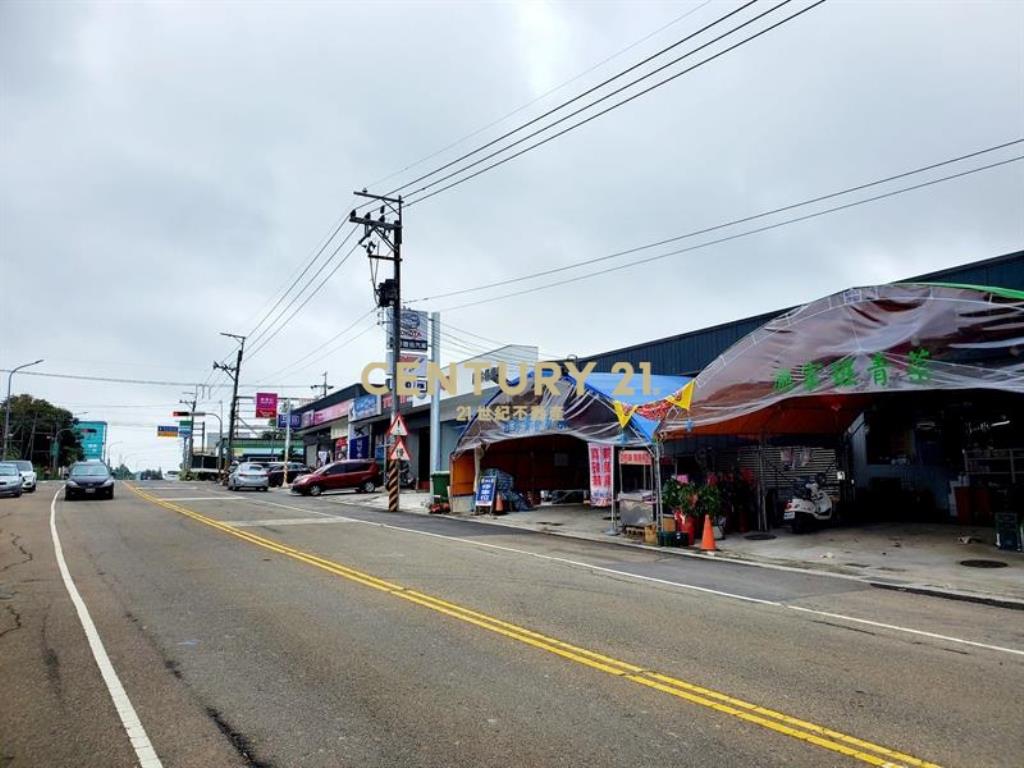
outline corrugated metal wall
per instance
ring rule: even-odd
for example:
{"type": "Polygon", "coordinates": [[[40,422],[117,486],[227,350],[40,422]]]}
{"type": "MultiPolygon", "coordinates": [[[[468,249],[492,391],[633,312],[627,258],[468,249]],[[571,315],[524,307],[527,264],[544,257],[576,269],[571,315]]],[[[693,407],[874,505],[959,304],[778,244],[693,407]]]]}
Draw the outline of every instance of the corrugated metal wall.
{"type": "MultiPolygon", "coordinates": [[[[635,365],[641,362],[651,362],[653,374],[671,374],[694,375],[734,343],[771,319],[789,310],[785,309],[708,328],[581,358],[580,363],[596,361],[598,371],[610,371],[612,365],[618,362],[628,362],[635,365]]],[[[908,279],[903,282],[945,282],[995,286],[1024,290],[1024,250],[1002,256],[908,279]]]]}

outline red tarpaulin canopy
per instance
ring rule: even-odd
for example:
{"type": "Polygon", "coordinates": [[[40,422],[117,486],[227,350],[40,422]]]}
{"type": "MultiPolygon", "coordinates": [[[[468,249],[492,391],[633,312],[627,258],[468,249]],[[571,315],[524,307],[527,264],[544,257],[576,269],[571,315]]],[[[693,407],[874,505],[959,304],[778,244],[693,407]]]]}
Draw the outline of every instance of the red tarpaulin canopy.
{"type": "Polygon", "coordinates": [[[659,433],[665,439],[704,434],[758,435],[769,434],[835,434],[845,430],[874,394],[934,390],[994,389],[1024,394],[1024,291],[976,286],[907,283],[852,289],[807,304],[765,324],[726,350],[694,380],[690,409],[675,407],[664,418],[659,433]]]}

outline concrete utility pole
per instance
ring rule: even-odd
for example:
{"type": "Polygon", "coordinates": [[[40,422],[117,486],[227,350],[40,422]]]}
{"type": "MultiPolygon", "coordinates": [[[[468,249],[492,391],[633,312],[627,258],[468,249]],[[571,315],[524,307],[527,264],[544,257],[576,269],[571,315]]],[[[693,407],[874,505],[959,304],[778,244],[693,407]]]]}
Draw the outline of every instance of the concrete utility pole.
{"type": "MultiPolygon", "coordinates": [[[[220,335],[235,339],[239,342],[235,365],[233,367],[222,363],[214,362],[212,367],[225,371],[231,378],[233,382],[233,390],[229,416],[227,456],[225,463],[225,468],[229,467],[233,456],[233,449],[238,396],[238,390],[241,364],[242,362],[246,337],[244,336],[221,332],[220,335]]],[[[226,481],[226,477],[222,476],[222,480],[226,481]]]]}
{"type": "Polygon", "coordinates": [[[7,395],[5,403],[5,412],[3,433],[2,440],[2,459],[6,460],[8,455],[10,416],[12,381],[13,375],[18,371],[41,363],[44,359],[39,359],[35,361],[18,366],[10,370],[8,377],[7,395]]]}
{"type": "Polygon", "coordinates": [[[285,400],[284,405],[284,411],[286,419],[284,453],[283,460],[284,464],[283,469],[282,488],[289,488],[288,473],[290,458],[291,426],[291,405],[289,400],[285,400]]]}
{"type": "MultiPolygon", "coordinates": [[[[442,471],[441,460],[440,407],[440,400],[441,394],[440,387],[436,387],[431,397],[430,404],[430,466],[432,472],[442,471]]],[[[433,312],[430,317],[431,323],[431,361],[440,367],[440,345],[441,333],[439,312],[433,312]]]]}
{"type": "Polygon", "coordinates": [[[327,382],[328,373],[326,371],[322,373],[323,379],[323,384],[313,385],[312,384],[311,389],[315,391],[319,389],[322,390],[321,397],[326,398],[329,389],[334,389],[327,382]]]}
{"type": "Polygon", "coordinates": [[[195,415],[199,386],[194,391],[182,393],[187,396],[191,396],[191,400],[181,400],[178,402],[189,406],[188,416],[189,418],[189,435],[183,446],[184,453],[183,466],[183,473],[187,479],[191,476],[192,472],[194,449],[195,415]]]}
{"type": "MultiPolygon", "coordinates": [[[[375,287],[378,307],[391,307],[391,328],[392,350],[390,370],[392,424],[397,420],[399,412],[397,366],[401,348],[401,249],[403,236],[402,211],[402,199],[370,194],[365,189],[354,194],[381,203],[376,219],[369,215],[359,215],[357,210],[351,210],[349,222],[363,225],[364,233],[359,243],[366,243],[367,254],[371,261],[391,261],[393,265],[393,279],[386,279],[375,287]],[[376,239],[381,241],[389,248],[390,256],[378,253],[376,239]],[[388,214],[394,215],[393,219],[389,221],[388,214]]],[[[389,497],[389,512],[399,512],[399,462],[391,457],[391,439],[385,449],[386,481],[389,497]]]]}

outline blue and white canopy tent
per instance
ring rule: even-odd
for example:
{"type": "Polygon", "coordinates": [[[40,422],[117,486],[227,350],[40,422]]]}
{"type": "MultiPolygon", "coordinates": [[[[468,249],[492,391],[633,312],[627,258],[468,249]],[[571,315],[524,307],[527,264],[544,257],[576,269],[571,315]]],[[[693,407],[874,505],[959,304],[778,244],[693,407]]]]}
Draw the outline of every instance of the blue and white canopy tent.
{"type": "Polygon", "coordinates": [[[573,436],[586,442],[638,447],[650,447],[662,418],[675,405],[689,401],[691,379],[683,376],[652,375],[647,377],[649,392],[643,392],[642,377],[638,374],[627,381],[622,373],[592,373],[585,376],[581,388],[573,376],[565,374],[555,384],[556,394],[545,387],[540,394],[536,393],[532,373],[522,381],[511,380],[510,387],[524,389],[519,395],[499,390],[468,423],[455,449],[456,454],[504,441],[549,435],[573,436]]]}

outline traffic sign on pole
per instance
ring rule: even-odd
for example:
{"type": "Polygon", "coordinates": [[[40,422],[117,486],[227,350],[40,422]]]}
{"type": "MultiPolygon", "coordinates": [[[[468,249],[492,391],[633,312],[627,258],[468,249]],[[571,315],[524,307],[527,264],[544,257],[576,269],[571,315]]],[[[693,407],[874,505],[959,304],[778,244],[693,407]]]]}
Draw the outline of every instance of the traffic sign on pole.
{"type": "Polygon", "coordinates": [[[391,437],[403,437],[408,435],[408,430],[401,414],[399,412],[393,420],[387,434],[391,437]]]}
{"type": "Polygon", "coordinates": [[[395,461],[409,461],[409,454],[403,438],[398,436],[396,443],[391,449],[390,458],[395,461]]]}

